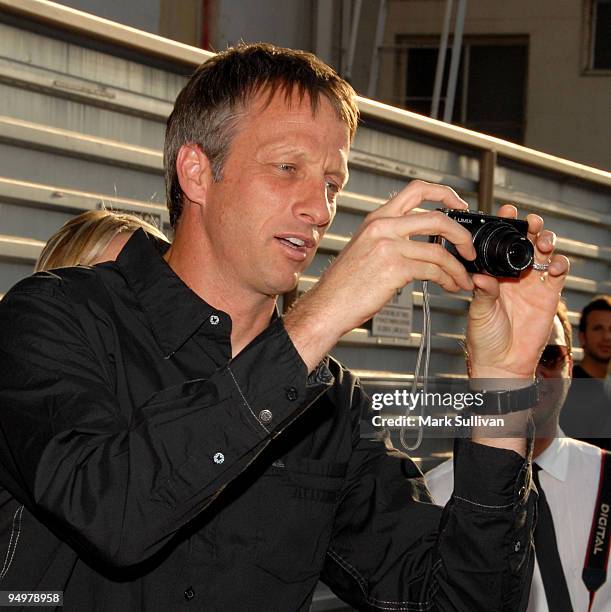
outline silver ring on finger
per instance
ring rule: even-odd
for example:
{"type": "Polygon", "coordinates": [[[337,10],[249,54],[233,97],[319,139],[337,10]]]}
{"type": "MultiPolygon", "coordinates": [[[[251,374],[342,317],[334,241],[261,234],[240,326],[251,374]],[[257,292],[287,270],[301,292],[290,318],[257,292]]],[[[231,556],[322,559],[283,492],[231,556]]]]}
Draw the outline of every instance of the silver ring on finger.
{"type": "Polygon", "coordinates": [[[541,263],[534,261],[532,265],[532,268],[537,271],[541,271],[546,272],[549,268],[550,263],[549,262],[541,263]]]}

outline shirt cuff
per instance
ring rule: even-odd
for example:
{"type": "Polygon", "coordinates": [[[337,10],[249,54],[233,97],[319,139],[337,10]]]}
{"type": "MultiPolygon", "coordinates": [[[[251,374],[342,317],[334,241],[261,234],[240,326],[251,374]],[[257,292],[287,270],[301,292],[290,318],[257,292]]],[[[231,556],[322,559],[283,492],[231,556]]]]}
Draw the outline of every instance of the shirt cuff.
{"type": "Polygon", "coordinates": [[[278,318],[236,357],[230,363],[227,369],[227,374],[244,405],[247,417],[256,427],[269,433],[274,437],[279,434],[333,384],[334,378],[324,361],[308,376],[307,367],[294,345],[284,326],[283,320],[278,318]]]}
{"type": "Polygon", "coordinates": [[[524,459],[515,451],[479,444],[467,439],[456,439],[454,451],[454,497],[478,506],[492,510],[509,509],[525,504],[528,498],[530,488],[531,472],[532,440],[529,441],[529,451],[524,459]]]}

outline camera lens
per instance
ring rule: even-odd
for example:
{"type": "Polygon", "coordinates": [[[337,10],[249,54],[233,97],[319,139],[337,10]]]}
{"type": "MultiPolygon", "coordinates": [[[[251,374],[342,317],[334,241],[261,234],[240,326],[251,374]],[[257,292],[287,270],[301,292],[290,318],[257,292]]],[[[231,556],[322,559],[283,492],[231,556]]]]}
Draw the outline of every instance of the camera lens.
{"type": "Polygon", "coordinates": [[[528,267],[532,262],[534,254],[533,246],[527,238],[508,222],[500,221],[494,221],[486,224],[478,231],[473,240],[477,255],[485,272],[498,277],[509,276],[516,276],[516,273],[528,267]]]}
{"type": "Polygon", "coordinates": [[[517,270],[522,270],[526,268],[531,264],[532,260],[533,249],[531,243],[525,237],[520,237],[520,241],[517,241],[512,244],[507,252],[507,259],[510,266],[517,270]]]}

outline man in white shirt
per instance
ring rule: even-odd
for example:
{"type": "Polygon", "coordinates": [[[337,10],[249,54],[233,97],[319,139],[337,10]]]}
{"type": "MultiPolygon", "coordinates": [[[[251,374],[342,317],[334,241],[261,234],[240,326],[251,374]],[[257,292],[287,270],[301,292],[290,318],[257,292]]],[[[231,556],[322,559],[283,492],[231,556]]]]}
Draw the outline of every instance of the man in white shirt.
{"type": "MultiPolygon", "coordinates": [[[[569,388],[573,363],[571,355],[571,329],[565,305],[561,303],[546,347],[537,368],[537,376],[542,380],[541,401],[535,412],[537,436],[534,448],[534,463],[540,467],[539,478],[552,514],[559,554],[574,612],[585,612],[589,610],[589,593],[581,577],[588,544],[594,508],[598,492],[601,464],[601,448],[564,436],[558,425],[559,415],[569,388]]],[[[437,504],[445,505],[453,492],[453,466],[451,458],[427,473],[424,478],[437,504]]],[[[536,561],[527,612],[557,612],[549,609],[539,566],[536,561]]],[[[590,612],[611,612],[611,580],[607,580],[597,591],[590,612]]]]}

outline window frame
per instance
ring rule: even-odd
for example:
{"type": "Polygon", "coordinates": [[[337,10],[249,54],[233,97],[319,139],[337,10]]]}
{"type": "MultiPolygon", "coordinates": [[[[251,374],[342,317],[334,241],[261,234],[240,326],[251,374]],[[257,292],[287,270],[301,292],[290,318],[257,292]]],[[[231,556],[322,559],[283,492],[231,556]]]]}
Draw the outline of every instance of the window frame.
{"type": "Polygon", "coordinates": [[[594,68],[594,55],[596,22],[596,10],[598,2],[603,2],[606,4],[611,4],[611,0],[584,0],[583,9],[582,38],[582,62],[581,76],[589,76],[600,77],[611,76],[611,68],[594,68]]]}
{"type": "MultiPolygon", "coordinates": [[[[464,70],[457,77],[462,80],[461,114],[454,119],[456,124],[467,125],[467,105],[471,47],[488,45],[499,46],[509,46],[522,45],[526,47],[527,55],[526,67],[524,77],[524,98],[523,102],[524,114],[521,129],[523,143],[526,136],[528,112],[529,53],[530,45],[530,38],[528,34],[512,35],[467,35],[463,37],[461,62],[464,70]]],[[[409,49],[419,48],[439,48],[439,35],[426,35],[396,34],[395,39],[395,74],[393,92],[393,103],[402,108],[409,110],[405,105],[407,97],[405,94],[408,76],[407,71],[409,49]]],[[[448,51],[450,51],[453,40],[451,34],[448,40],[448,51]]],[[[440,102],[445,100],[445,95],[440,96],[440,102]]]]}

